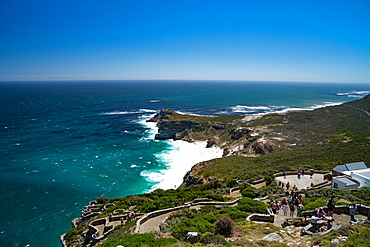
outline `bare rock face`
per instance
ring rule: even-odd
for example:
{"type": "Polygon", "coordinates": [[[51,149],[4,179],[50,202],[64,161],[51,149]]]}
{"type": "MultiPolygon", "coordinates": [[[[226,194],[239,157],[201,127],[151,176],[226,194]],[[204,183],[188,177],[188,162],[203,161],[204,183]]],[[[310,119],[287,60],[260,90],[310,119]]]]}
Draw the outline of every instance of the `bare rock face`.
{"type": "Polygon", "coordinates": [[[180,114],[173,111],[165,108],[163,109],[153,117],[150,119],[146,121],[149,122],[157,122],[157,123],[161,121],[162,120],[168,119],[168,116],[178,115],[180,114]]]}
{"type": "Polygon", "coordinates": [[[160,140],[173,139],[178,140],[193,141],[190,134],[190,129],[196,129],[200,131],[204,130],[201,124],[195,121],[191,120],[170,120],[169,116],[181,115],[180,114],[168,109],[162,109],[159,113],[147,121],[150,122],[157,122],[158,132],[155,136],[155,139],[160,140]]]}
{"type": "Polygon", "coordinates": [[[272,144],[268,142],[255,142],[252,146],[253,151],[254,149],[255,154],[265,154],[270,153],[274,151],[274,148],[272,144]]]}
{"type": "Polygon", "coordinates": [[[216,145],[216,141],[213,139],[208,139],[207,142],[206,148],[211,148],[216,145]]]}
{"type": "Polygon", "coordinates": [[[158,134],[155,135],[155,139],[161,140],[170,139],[189,139],[186,131],[185,130],[194,128],[195,129],[203,130],[203,128],[200,123],[196,122],[192,120],[162,120],[157,124],[158,128],[158,134]]]}
{"type": "Polygon", "coordinates": [[[243,137],[245,136],[249,136],[253,131],[249,129],[245,128],[236,128],[231,130],[230,129],[229,134],[232,140],[238,140],[243,137]]]}
{"type": "Polygon", "coordinates": [[[217,130],[222,130],[226,128],[226,124],[218,123],[214,123],[213,122],[212,127],[217,130]]]}
{"type": "Polygon", "coordinates": [[[203,181],[205,180],[199,177],[193,176],[191,175],[192,171],[188,171],[184,177],[183,180],[183,185],[186,187],[188,187],[192,185],[204,184],[207,181],[203,181]]]}

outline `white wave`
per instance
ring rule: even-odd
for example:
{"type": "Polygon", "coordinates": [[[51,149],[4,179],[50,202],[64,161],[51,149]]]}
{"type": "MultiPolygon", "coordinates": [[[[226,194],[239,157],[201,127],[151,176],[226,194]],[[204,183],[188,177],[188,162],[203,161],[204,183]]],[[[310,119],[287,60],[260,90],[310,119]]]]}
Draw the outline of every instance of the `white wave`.
{"type": "Polygon", "coordinates": [[[101,115],[123,115],[132,114],[149,113],[153,113],[157,111],[150,109],[139,109],[139,111],[120,111],[106,112],[101,115]]]}
{"type": "Polygon", "coordinates": [[[186,173],[191,169],[193,165],[200,162],[216,158],[222,157],[222,150],[218,148],[206,148],[206,142],[199,142],[191,143],[183,141],[178,141],[168,140],[167,142],[171,145],[170,149],[161,152],[155,155],[155,156],[159,163],[165,164],[166,168],[161,169],[157,170],[145,170],[140,174],[148,181],[158,183],[151,188],[156,190],[157,188],[166,189],[177,188],[183,182],[183,178],[186,173]]]}
{"type": "Polygon", "coordinates": [[[338,96],[356,97],[360,98],[364,97],[369,94],[370,94],[370,91],[351,91],[353,92],[345,93],[337,93],[338,96]]]}
{"type": "MultiPolygon", "coordinates": [[[[245,122],[260,118],[261,117],[268,114],[273,113],[283,114],[288,112],[299,111],[310,111],[315,109],[322,108],[329,106],[333,106],[342,104],[343,103],[324,102],[323,104],[319,105],[315,105],[307,108],[289,107],[271,107],[269,110],[271,111],[267,111],[262,113],[251,114],[247,114],[243,120],[245,122]],[[275,108],[275,110],[272,109],[275,108]]],[[[263,105],[262,107],[258,107],[258,109],[263,109],[264,107],[263,105]]],[[[268,108],[270,107],[265,107],[268,108]]]]}
{"type": "Polygon", "coordinates": [[[138,113],[138,112],[121,111],[120,111],[116,111],[112,112],[108,112],[102,114],[104,115],[124,115],[138,113]]]}
{"type": "Polygon", "coordinates": [[[144,140],[153,140],[158,132],[158,130],[157,123],[153,122],[148,122],[146,121],[154,116],[154,114],[150,114],[152,115],[145,115],[141,116],[138,122],[139,124],[144,125],[147,130],[146,131],[146,135],[141,139],[144,140]]]}
{"type": "Polygon", "coordinates": [[[157,111],[156,110],[148,109],[140,109],[140,113],[156,113],[157,111]]]}
{"type": "Polygon", "coordinates": [[[190,112],[179,111],[175,111],[178,113],[182,115],[190,115],[194,116],[207,117],[212,117],[212,115],[206,115],[198,114],[190,112]]]}
{"type": "Polygon", "coordinates": [[[150,100],[151,103],[156,103],[160,102],[160,100],[150,100]]]}
{"type": "Polygon", "coordinates": [[[231,107],[232,112],[237,113],[253,113],[257,111],[261,111],[268,112],[279,111],[284,110],[287,108],[284,106],[249,106],[237,105],[231,107]]]}

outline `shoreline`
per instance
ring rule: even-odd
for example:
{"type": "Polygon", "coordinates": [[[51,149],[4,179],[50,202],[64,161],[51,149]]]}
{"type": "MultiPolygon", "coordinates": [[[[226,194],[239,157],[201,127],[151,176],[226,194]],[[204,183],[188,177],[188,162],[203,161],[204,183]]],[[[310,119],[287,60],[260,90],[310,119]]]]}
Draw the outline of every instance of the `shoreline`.
{"type": "Polygon", "coordinates": [[[157,189],[176,189],[183,183],[183,179],[187,172],[190,171],[193,166],[200,162],[222,157],[224,151],[217,147],[206,148],[207,141],[188,142],[181,140],[155,140],[153,136],[158,132],[158,128],[154,122],[147,122],[145,121],[155,115],[146,116],[139,122],[148,128],[148,136],[144,139],[166,142],[169,147],[154,155],[159,163],[163,164],[163,166],[156,169],[149,169],[142,171],[140,175],[146,179],[149,183],[156,183],[148,190],[142,193],[147,193],[157,189]]]}
{"type": "MultiPolygon", "coordinates": [[[[157,123],[153,122],[146,122],[146,120],[152,118],[155,114],[151,115],[144,115],[139,122],[148,128],[148,136],[143,139],[149,140],[167,142],[170,147],[158,153],[154,154],[157,160],[165,166],[157,169],[150,169],[142,171],[140,175],[150,183],[156,183],[150,188],[142,193],[148,193],[156,189],[177,189],[183,182],[184,177],[188,171],[190,171],[193,166],[200,162],[206,161],[217,158],[221,158],[223,154],[223,150],[218,147],[206,148],[207,141],[188,142],[181,140],[155,140],[154,138],[158,131],[157,123]]],[[[316,109],[339,105],[346,103],[344,102],[338,103],[328,102],[324,102],[320,105],[316,105],[306,108],[292,108],[282,109],[270,112],[250,114],[241,113],[238,115],[245,115],[244,121],[248,121],[259,118],[265,115],[274,113],[281,114],[297,111],[312,111],[316,109]]],[[[191,115],[198,115],[196,114],[185,113],[191,115]]]]}

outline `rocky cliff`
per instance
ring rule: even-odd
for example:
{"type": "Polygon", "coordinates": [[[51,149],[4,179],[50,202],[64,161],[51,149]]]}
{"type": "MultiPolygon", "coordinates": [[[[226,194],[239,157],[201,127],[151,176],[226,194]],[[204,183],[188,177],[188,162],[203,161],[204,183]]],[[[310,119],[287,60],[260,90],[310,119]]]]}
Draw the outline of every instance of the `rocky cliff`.
{"type": "MultiPolygon", "coordinates": [[[[157,123],[158,131],[154,139],[162,140],[167,139],[182,140],[190,142],[197,141],[207,141],[207,148],[216,146],[223,149],[223,156],[233,155],[244,156],[256,156],[266,154],[275,151],[276,147],[274,143],[264,139],[260,130],[251,128],[245,126],[244,116],[233,116],[232,120],[229,119],[230,116],[220,117],[204,117],[185,115],[180,114],[168,109],[163,109],[148,121],[157,123]]],[[[198,166],[194,166],[192,170],[187,173],[184,179],[184,185],[189,186],[193,184],[200,184],[210,182],[207,180],[195,175],[193,171],[198,166]]]]}

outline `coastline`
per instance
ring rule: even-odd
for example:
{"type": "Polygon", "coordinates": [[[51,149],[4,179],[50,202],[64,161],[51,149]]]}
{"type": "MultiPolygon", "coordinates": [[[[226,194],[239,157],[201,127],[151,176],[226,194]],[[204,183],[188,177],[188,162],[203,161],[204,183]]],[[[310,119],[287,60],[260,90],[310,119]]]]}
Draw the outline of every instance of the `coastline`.
{"type": "Polygon", "coordinates": [[[145,178],[148,182],[155,183],[150,190],[143,192],[147,193],[156,189],[176,189],[183,183],[183,179],[187,172],[196,164],[200,162],[222,157],[223,151],[219,147],[206,148],[207,141],[190,142],[179,140],[154,140],[154,136],[158,132],[158,128],[154,122],[147,122],[145,121],[155,115],[147,115],[139,122],[148,128],[147,132],[148,136],[144,139],[165,142],[168,144],[168,148],[154,155],[157,161],[164,165],[155,169],[149,169],[142,171],[140,175],[145,178]]]}
{"type": "MultiPolygon", "coordinates": [[[[158,132],[157,122],[145,122],[156,114],[142,116],[142,120],[138,121],[148,128],[148,136],[143,139],[148,140],[166,142],[169,146],[168,148],[159,153],[154,154],[155,158],[164,166],[157,169],[149,169],[142,171],[140,175],[145,178],[148,182],[155,183],[150,189],[143,192],[144,193],[148,193],[156,189],[177,189],[183,182],[184,177],[188,171],[190,171],[193,166],[200,162],[206,161],[217,158],[221,158],[223,154],[223,150],[218,147],[206,148],[207,141],[190,142],[179,140],[155,140],[155,136],[158,132]]],[[[340,105],[346,102],[337,103],[329,102],[325,102],[320,105],[316,105],[306,108],[290,108],[280,109],[278,106],[274,111],[261,113],[251,114],[240,113],[240,115],[245,115],[244,120],[245,122],[252,120],[257,119],[265,115],[274,113],[281,114],[297,111],[312,111],[316,109],[340,105]]],[[[197,114],[179,112],[182,114],[199,115],[197,114]]]]}

